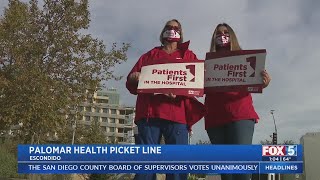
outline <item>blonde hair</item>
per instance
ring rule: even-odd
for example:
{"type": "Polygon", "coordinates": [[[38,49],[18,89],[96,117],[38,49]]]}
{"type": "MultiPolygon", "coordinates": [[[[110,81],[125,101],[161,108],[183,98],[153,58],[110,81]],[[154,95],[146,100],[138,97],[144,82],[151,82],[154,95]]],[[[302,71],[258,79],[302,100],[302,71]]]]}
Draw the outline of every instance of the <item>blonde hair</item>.
{"type": "Polygon", "coordinates": [[[164,32],[166,29],[166,25],[167,25],[171,22],[173,21],[179,24],[178,25],[178,26],[180,30],[180,41],[178,42],[179,44],[183,42],[183,35],[181,23],[176,19],[172,19],[172,20],[167,21],[160,34],[160,40],[161,44],[164,44],[164,41],[162,36],[164,32]]]}
{"type": "Polygon", "coordinates": [[[218,28],[221,26],[225,26],[227,29],[229,33],[230,37],[230,50],[233,51],[237,50],[241,50],[241,48],[238,42],[238,40],[234,31],[229,25],[225,23],[220,23],[222,24],[218,24],[215,29],[213,34],[211,40],[210,52],[216,52],[216,46],[215,41],[217,33],[218,28]]]}

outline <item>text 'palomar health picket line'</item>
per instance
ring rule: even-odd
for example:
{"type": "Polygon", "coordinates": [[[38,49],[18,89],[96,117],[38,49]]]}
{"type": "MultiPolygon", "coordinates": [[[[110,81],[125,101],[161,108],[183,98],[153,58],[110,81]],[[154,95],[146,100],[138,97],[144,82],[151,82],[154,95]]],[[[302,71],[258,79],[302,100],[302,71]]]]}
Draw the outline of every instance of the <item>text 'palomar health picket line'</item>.
{"type": "Polygon", "coordinates": [[[33,147],[29,147],[29,151],[30,155],[33,154],[46,154],[50,155],[55,154],[161,154],[161,146],[136,147],[134,146],[55,146],[49,146],[45,147],[43,146],[35,147],[31,146],[33,147]]]}

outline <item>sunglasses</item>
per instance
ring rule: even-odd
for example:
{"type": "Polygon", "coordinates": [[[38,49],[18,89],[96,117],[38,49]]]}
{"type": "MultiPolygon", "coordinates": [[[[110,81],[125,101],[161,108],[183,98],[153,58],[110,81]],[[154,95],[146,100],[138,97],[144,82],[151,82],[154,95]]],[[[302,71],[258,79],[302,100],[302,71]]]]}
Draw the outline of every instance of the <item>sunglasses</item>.
{"type": "Polygon", "coordinates": [[[229,33],[226,29],[225,31],[217,31],[216,35],[229,35],[229,33]]]}
{"type": "Polygon", "coordinates": [[[167,30],[173,30],[180,31],[181,29],[177,26],[166,25],[165,28],[167,30]]]}

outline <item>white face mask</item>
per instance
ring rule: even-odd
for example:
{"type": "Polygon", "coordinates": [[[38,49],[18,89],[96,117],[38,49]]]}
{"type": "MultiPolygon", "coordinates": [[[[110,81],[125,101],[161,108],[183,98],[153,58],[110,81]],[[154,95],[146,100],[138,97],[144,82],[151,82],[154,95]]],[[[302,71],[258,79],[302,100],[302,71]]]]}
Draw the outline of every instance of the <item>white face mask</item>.
{"type": "Polygon", "coordinates": [[[178,31],[177,31],[173,29],[169,30],[164,31],[163,35],[163,39],[167,41],[168,42],[179,42],[181,37],[178,31]]]}
{"type": "Polygon", "coordinates": [[[220,34],[222,35],[218,35],[215,40],[216,45],[220,47],[226,47],[230,45],[230,36],[227,34],[220,34]]]}

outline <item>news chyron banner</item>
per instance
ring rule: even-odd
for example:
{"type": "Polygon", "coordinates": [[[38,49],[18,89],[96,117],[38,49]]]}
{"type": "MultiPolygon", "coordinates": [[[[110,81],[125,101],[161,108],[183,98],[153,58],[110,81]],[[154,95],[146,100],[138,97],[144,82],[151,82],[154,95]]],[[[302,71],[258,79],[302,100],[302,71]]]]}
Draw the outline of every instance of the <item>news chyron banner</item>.
{"type": "Polygon", "coordinates": [[[216,145],[212,146],[204,145],[143,145],[139,146],[131,145],[18,145],[18,173],[29,174],[45,174],[98,173],[102,174],[113,173],[190,173],[213,174],[227,174],[231,173],[248,174],[273,173],[294,174],[303,173],[302,145],[216,145]]]}
{"type": "Polygon", "coordinates": [[[261,73],[265,68],[266,51],[264,48],[259,50],[245,50],[222,52],[210,52],[206,54],[205,67],[205,81],[204,85],[205,93],[210,92],[227,92],[225,91],[239,92],[262,93],[262,87],[263,81],[261,73]]]}
{"type": "Polygon", "coordinates": [[[138,93],[161,93],[165,94],[168,93],[172,93],[176,95],[193,96],[203,96],[204,88],[204,61],[199,60],[195,60],[191,61],[182,59],[175,60],[159,60],[150,62],[146,65],[142,67],[141,72],[139,79],[138,89],[138,93]]]}

